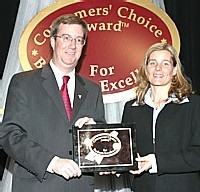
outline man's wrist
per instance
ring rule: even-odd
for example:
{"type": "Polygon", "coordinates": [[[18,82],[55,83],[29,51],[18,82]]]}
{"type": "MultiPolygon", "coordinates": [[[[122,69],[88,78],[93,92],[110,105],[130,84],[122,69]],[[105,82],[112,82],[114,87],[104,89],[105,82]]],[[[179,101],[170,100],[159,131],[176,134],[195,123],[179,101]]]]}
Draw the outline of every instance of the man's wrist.
{"type": "Polygon", "coordinates": [[[55,173],[53,171],[53,168],[56,162],[59,158],[58,156],[54,156],[50,162],[47,168],[47,171],[51,173],[55,173]]]}

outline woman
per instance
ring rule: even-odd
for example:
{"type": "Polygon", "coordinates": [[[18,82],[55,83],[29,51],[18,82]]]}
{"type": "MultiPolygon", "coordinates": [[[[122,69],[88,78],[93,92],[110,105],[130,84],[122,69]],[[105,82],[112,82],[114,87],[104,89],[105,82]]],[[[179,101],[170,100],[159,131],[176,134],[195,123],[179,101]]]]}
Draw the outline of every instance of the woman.
{"type": "Polygon", "coordinates": [[[199,192],[200,188],[200,101],[200,97],[193,93],[190,81],[183,73],[183,69],[181,63],[175,50],[171,45],[160,43],[156,43],[149,48],[146,54],[144,61],[139,70],[137,77],[136,99],[126,102],[124,109],[122,120],[123,123],[129,123],[136,122],[136,133],[138,157],[135,159],[138,163],[138,170],[130,171],[135,177],[133,184],[133,192],[199,192]]]}

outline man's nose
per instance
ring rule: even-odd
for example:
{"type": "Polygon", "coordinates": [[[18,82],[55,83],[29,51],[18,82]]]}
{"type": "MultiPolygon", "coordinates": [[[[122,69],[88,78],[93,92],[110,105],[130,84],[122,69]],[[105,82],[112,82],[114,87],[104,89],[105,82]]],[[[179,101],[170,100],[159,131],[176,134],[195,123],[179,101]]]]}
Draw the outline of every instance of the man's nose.
{"type": "Polygon", "coordinates": [[[71,47],[75,48],[76,46],[76,40],[75,39],[71,39],[70,42],[70,47],[71,47]]]}

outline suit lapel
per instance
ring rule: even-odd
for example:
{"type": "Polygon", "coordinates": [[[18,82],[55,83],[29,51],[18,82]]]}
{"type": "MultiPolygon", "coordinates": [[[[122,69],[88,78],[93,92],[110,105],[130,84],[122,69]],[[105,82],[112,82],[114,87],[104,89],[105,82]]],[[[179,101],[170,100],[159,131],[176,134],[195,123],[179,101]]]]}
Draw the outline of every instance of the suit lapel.
{"type": "Polygon", "coordinates": [[[44,78],[44,82],[43,80],[42,85],[45,90],[49,96],[53,101],[56,107],[61,114],[61,115],[68,124],[69,122],[69,121],[66,115],[66,112],[61,95],[57,84],[56,81],[55,77],[51,68],[49,64],[43,67],[41,77],[44,78]]]}
{"type": "Polygon", "coordinates": [[[85,85],[85,83],[82,78],[78,75],[76,73],[75,85],[75,89],[74,102],[72,114],[72,119],[76,119],[75,118],[77,115],[83,103],[86,98],[87,92],[88,92],[84,85],[85,85]]]}

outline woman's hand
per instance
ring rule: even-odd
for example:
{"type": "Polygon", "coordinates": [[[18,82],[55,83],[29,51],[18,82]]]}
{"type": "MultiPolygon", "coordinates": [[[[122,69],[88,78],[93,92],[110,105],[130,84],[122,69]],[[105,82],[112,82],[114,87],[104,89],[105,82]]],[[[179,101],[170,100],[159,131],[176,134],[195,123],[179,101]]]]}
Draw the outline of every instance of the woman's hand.
{"type": "Polygon", "coordinates": [[[147,171],[152,168],[152,155],[155,156],[152,154],[150,154],[146,156],[140,157],[139,153],[137,154],[138,158],[137,156],[136,160],[138,163],[138,170],[130,170],[130,173],[135,174],[139,174],[145,171],[147,171]]]}

